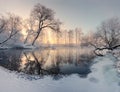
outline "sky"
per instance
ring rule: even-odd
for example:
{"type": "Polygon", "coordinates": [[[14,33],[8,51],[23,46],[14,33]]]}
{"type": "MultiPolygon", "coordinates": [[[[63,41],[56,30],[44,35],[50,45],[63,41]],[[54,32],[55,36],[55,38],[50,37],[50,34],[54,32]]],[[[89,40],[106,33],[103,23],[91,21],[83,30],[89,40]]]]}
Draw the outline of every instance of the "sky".
{"type": "Polygon", "coordinates": [[[62,26],[66,29],[75,29],[76,27],[81,28],[82,28],[83,31],[88,32],[92,30],[95,30],[97,26],[99,26],[101,22],[107,19],[114,17],[120,17],[120,0],[0,0],[0,13],[3,14],[9,12],[11,12],[19,15],[25,18],[29,17],[31,9],[32,9],[35,4],[40,3],[43,5],[44,5],[49,8],[50,8],[55,11],[56,15],[55,14],[56,18],[57,18],[61,20],[64,26],[62,26]]]}

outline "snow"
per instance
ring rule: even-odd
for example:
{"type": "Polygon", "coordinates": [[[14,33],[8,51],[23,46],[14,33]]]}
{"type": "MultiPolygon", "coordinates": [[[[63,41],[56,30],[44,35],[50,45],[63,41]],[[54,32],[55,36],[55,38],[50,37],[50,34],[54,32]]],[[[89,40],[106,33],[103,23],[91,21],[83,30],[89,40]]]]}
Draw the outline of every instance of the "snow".
{"type": "Polygon", "coordinates": [[[34,49],[39,47],[37,47],[32,45],[24,44],[15,44],[12,46],[2,46],[1,45],[0,50],[11,49],[34,49]]]}
{"type": "Polygon", "coordinates": [[[43,48],[41,49],[45,48],[49,48],[54,49],[57,47],[47,45],[43,45],[41,44],[40,46],[32,45],[21,43],[16,43],[16,44],[8,46],[3,45],[5,46],[0,46],[0,50],[11,49],[32,49],[43,48]]]}
{"type": "Polygon", "coordinates": [[[36,79],[31,80],[30,78],[31,77],[24,74],[20,74],[15,72],[12,72],[2,67],[0,67],[0,92],[120,92],[120,86],[119,80],[120,82],[120,77],[116,76],[118,75],[117,69],[113,66],[115,62],[117,62],[115,57],[114,57],[110,54],[107,55],[103,57],[96,57],[96,59],[94,61],[94,65],[91,67],[92,73],[91,73],[86,77],[88,78],[80,78],[79,75],[75,74],[68,76],[62,78],[58,80],[54,80],[51,76],[46,76],[40,79],[36,76],[36,79]]]}
{"type": "Polygon", "coordinates": [[[18,44],[11,47],[13,49],[35,49],[36,47],[31,45],[23,44],[18,44]]]}
{"type": "Polygon", "coordinates": [[[10,49],[11,48],[7,46],[1,47],[0,45],[0,50],[10,49]]]}

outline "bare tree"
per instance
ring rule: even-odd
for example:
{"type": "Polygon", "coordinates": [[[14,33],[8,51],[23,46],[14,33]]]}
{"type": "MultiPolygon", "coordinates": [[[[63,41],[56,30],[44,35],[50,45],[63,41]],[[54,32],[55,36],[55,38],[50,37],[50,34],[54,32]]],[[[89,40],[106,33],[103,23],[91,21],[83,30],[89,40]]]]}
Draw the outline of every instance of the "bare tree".
{"type": "Polygon", "coordinates": [[[57,40],[57,44],[61,44],[61,39],[60,41],[62,34],[62,33],[57,31],[56,34],[57,40]]]}
{"type": "Polygon", "coordinates": [[[69,33],[69,45],[73,44],[73,30],[69,30],[68,35],[69,33]]]}
{"type": "Polygon", "coordinates": [[[78,45],[78,29],[76,27],[75,32],[75,37],[76,45],[78,45]]]}
{"type": "Polygon", "coordinates": [[[80,45],[82,41],[83,33],[81,28],[79,28],[77,34],[78,32],[78,38],[77,36],[78,41],[78,45],[80,45]]]}
{"type": "Polygon", "coordinates": [[[105,49],[112,50],[117,48],[120,47],[120,22],[119,18],[112,18],[103,22],[102,23],[98,28],[96,34],[95,32],[93,39],[94,37],[94,43],[91,44],[90,42],[90,44],[96,48],[95,51],[99,51],[98,50],[100,51],[105,49]]]}
{"type": "Polygon", "coordinates": [[[35,23],[31,18],[29,19],[24,20],[24,25],[23,25],[26,30],[27,34],[25,40],[24,39],[24,44],[27,43],[28,40],[30,35],[31,35],[35,34],[34,30],[35,32],[34,28],[35,24],[34,26],[35,23]]]}
{"type": "Polygon", "coordinates": [[[57,20],[55,20],[54,15],[54,14],[53,10],[50,9],[45,7],[45,6],[42,5],[38,3],[39,4],[36,4],[31,12],[31,18],[33,18],[35,22],[36,25],[38,25],[38,29],[37,29],[35,38],[33,40],[32,45],[34,45],[40,34],[43,29],[49,28],[55,31],[59,31],[59,26],[60,22],[57,20]]]}
{"type": "Polygon", "coordinates": [[[65,38],[64,42],[65,40],[65,46],[67,44],[67,40],[68,34],[67,30],[64,30],[63,35],[64,33],[64,40],[65,38]]]}
{"type": "Polygon", "coordinates": [[[6,18],[5,20],[4,16],[0,16],[0,33],[2,33],[3,32],[7,22],[6,23],[6,18]]]}
{"type": "Polygon", "coordinates": [[[8,18],[6,18],[6,23],[4,24],[5,26],[4,30],[7,35],[8,33],[8,36],[4,41],[0,42],[0,44],[4,44],[5,43],[9,40],[19,32],[21,27],[20,28],[21,23],[20,19],[21,21],[20,17],[14,14],[8,13],[7,17],[8,15],[8,18]]]}

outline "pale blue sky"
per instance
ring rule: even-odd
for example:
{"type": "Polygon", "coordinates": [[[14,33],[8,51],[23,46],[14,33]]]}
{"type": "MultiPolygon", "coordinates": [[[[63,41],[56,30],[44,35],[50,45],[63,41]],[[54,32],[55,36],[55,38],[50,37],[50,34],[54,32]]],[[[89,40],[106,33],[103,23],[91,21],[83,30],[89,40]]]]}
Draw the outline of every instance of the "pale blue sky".
{"type": "Polygon", "coordinates": [[[18,14],[23,17],[28,17],[30,13],[30,11],[37,2],[38,4],[38,2],[52,9],[56,12],[56,17],[60,19],[64,24],[66,28],[71,29],[73,29],[77,27],[81,27],[84,31],[87,31],[95,29],[103,20],[113,17],[119,17],[120,15],[120,0],[0,0],[0,13],[11,12],[18,14]]]}

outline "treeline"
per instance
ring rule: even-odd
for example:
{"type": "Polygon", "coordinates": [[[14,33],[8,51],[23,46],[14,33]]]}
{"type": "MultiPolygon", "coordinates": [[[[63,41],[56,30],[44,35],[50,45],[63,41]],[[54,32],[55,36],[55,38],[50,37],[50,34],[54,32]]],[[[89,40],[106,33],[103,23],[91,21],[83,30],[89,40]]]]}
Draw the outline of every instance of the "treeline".
{"type": "Polygon", "coordinates": [[[119,47],[120,45],[120,22],[119,18],[113,18],[106,20],[102,23],[101,24],[94,33],[89,33],[86,35],[84,35],[82,30],[79,28],[77,28],[73,30],[62,30],[61,28],[61,24],[60,20],[55,18],[55,14],[53,10],[46,7],[38,3],[33,8],[30,13],[30,17],[27,19],[23,19],[19,16],[11,13],[7,13],[6,15],[1,15],[0,18],[0,46],[9,45],[7,44],[12,45],[16,43],[33,45],[48,44],[55,44],[76,45],[81,46],[79,45],[88,46],[90,45],[93,46],[98,50],[105,49],[109,49],[111,50],[119,47]]]}
{"type": "Polygon", "coordinates": [[[5,15],[1,15],[0,18],[0,44],[1,46],[8,45],[6,44],[12,45],[16,42],[17,43],[22,43],[26,44],[33,45],[37,44],[38,45],[42,43],[45,44],[68,44],[66,45],[75,44],[80,45],[81,41],[82,33],[83,35],[82,30],[77,28],[73,30],[61,30],[60,25],[61,25],[61,21],[60,23],[59,19],[55,19],[55,15],[54,11],[38,3],[33,8],[30,13],[30,17],[28,19],[24,19],[17,15],[12,13],[8,13],[5,15]]]}

